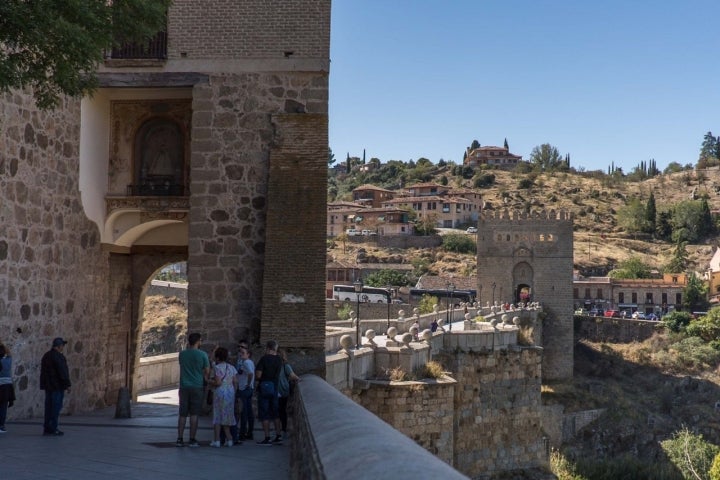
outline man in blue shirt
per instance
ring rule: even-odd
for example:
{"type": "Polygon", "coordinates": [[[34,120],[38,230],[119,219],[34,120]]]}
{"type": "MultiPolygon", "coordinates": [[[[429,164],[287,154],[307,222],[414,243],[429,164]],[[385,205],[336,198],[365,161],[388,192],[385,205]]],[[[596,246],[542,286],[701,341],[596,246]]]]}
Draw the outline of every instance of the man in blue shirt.
{"type": "Polygon", "coordinates": [[[179,354],[180,373],[179,400],[178,435],[176,446],[180,447],[184,446],[183,437],[187,417],[190,416],[190,436],[188,446],[197,448],[199,445],[196,439],[196,434],[198,426],[198,416],[202,410],[204,395],[204,384],[207,380],[210,373],[210,365],[207,353],[199,349],[202,342],[202,336],[198,333],[191,333],[188,338],[188,347],[179,354]]]}

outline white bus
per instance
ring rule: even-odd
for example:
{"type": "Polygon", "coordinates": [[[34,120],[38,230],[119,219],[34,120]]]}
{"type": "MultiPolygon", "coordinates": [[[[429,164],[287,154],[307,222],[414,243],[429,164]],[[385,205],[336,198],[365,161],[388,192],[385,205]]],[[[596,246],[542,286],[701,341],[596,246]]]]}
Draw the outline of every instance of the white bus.
{"type": "MultiPolygon", "coordinates": [[[[391,296],[387,289],[374,287],[363,286],[362,293],[360,293],[360,302],[379,303],[389,303],[391,300],[391,296]]],[[[335,300],[356,302],[358,298],[353,285],[333,285],[333,297],[335,300]]]]}

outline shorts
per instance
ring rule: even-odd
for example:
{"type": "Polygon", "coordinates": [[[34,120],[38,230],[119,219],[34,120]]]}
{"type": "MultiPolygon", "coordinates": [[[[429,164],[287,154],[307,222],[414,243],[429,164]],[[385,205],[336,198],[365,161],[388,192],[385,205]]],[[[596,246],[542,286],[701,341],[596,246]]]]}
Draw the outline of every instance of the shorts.
{"type": "Polygon", "coordinates": [[[183,417],[200,415],[202,412],[205,396],[203,387],[180,387],[179,392],[179,416],[183,417]]]}
{"type": "Polygon", "coordinates": [[[269,396],[264,396],[260,395],[257,400],[258,406],[258,418],[262,421],[267,421],[274,420],[279,418],[279,400],[277,395],[269,396]]]}

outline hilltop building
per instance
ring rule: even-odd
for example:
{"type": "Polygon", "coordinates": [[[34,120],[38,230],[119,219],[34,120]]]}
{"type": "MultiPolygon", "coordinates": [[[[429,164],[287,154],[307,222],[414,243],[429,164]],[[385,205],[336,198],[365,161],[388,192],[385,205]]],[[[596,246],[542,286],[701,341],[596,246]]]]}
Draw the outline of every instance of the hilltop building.
{"type": "Polygon", "coordinates": [[[465,166],[476,167],[487,165],[507,169],[511,169],[523,162],[522,156],[515,155],[509,152],[508,147],[486,146],[482,146],[474,149],[467,148],[466,156],[463,162],[465,166]]]}

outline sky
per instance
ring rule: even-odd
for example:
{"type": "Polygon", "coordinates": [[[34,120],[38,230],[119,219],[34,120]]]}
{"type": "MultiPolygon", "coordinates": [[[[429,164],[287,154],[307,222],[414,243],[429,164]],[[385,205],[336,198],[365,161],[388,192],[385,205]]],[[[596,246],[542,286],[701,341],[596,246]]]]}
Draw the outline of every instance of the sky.
{"type": "Polygon", "coordinates": [[[673,161],[683,165],[696,163],[705,132],[720,133],[720,0],[602,0],[332,0],[329,124],[330,146],[337,160],[343,161],[347,155],[370,158],[407,161],[425,157],[436,163],[441,159],[461,163],[465,149],[476,139],[483,145],[502,146],[506,138],[511,152],[528,159],[533,148],[547,142],[557,148],[562,155],[569,154],[572,168],[606,171],[611,163],[628,173],[643,161],[654,159],[661,170],[673,161]]]}

